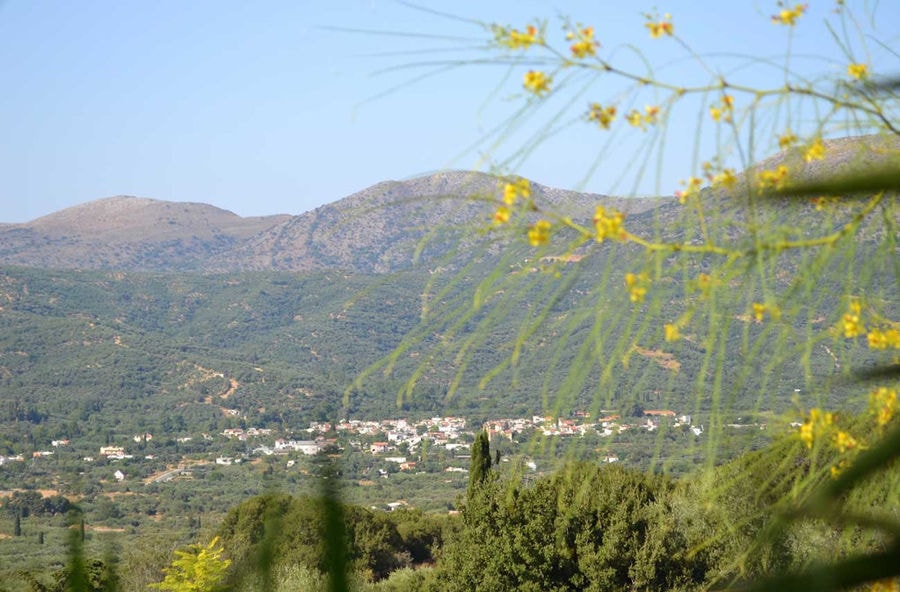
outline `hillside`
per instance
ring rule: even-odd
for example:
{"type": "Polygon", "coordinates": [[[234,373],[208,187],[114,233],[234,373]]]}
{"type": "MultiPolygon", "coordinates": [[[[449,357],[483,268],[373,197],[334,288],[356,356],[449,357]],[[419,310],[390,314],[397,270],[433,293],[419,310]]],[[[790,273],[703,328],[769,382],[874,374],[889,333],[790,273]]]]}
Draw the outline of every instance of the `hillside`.
{"type": "MultiPolygon", "coordinates": [[[[200,272],[346,270],[381,273],[410,268],[417,252],[426,259],[439,258],[458,246],[461,233],[467,233],[487,219],[490,208],[483,202],[496,196],[500,180],[490,175],[458,171],[447,171],[404,181],[386,181],[304,214],[244,218],[206,204],[178,203],[124,196],[102,199],[69,208],[24,224],[0,224],[0,264],[51,269],[96,269],[128,271],[200,272]]],[[[622,200],[534,185],[534,192],[543,202],[587,213],[599,201],[636,213],[658,204],[657,200],[622,200]]]]}
{"type": "Polygon", "coordinates": [[[28,223],[0,225],[0,259],[4,264],[53,269],[124,269],[139,270],[202,269],[205,262],[259,232],[284,220],[287,216],[242,218],[232,213],[206,204],[165,202],[157,200],[124,196],[117,196],[75,206],[40,218],[28,223]]]}
{"type": "MultiPolygon", "coordinates": [[[[226,408],[259,422],[296,425],[333,415],[378,416],[448,412],[483,418],[500,410],[522,414],[591,405],[623,408],[635,402],[705,411],[721,403],[706,396],[711,384],[720,384],[734,409],[785,410],[797,389],[846,396],[839,375],[870,360],[857,345],[825,337],[842,313],[855,261],[865,260],[883,225],[877,219],[832,248],[802,251],[768,249],[731,263],[721,281],[736,289],[722,291],[712,317],[683,322],[681,342],[668,344],[662,330],[702,298],[692,280],[712,265],[715,255],[661,250],[656,264],[661,271],[645,303],[628,302],[625,274],[655,273],[637,244],[587,241],[568,248],[570,234],[561,229],[553,244],[536,251],[522,239],[523,226],[513,226],[510,234],[485,231],[499,180],[480,173],[446,172],[404,181],[384,182],[303,215],[245,219],[211,206],[121,197],[91,202],[25,224],[0,226],[0,358],[0,389],[9,405],[0,421],[10,444],[34,428],[19,422],[27,416],[61,431],[69,420],[134,429],[155,417],[199,430],[223,420],[226,408]],[[752,304],[771,298],[773,288],[782,300],[784,317],[770,326],[751,316],[752,304]],[[791,309],[791,293],[816,293],[811,309],[791,309]],[[713,373],[710,358],[718,350],[731,361],[713,373]],[[704,321],[715,325],[716,333],[701,342],[704,321]],[[821,333],[823,338],[810,343],[809,332],[821,333]]],[[[821,235],[847,223],[853,209],[820,210],[808,200],[777,200],[762,208],[707,188],[700,195],[710,225],[673,199],[620,199],[565,191],[533,185],[539,206],[587,219],[597,204],[628,211],[628,230],[651,240],[734,245],[821,235]]],[[[885,294],[883,313],[889,317],[893,276],[887,272],[870,280],[872,298],[885,294]]],[[[845,161],[859,143],[832,152],[845,161]]],[[[782,153],[762,166],[775,166],[790,156],[782,153]]]]}

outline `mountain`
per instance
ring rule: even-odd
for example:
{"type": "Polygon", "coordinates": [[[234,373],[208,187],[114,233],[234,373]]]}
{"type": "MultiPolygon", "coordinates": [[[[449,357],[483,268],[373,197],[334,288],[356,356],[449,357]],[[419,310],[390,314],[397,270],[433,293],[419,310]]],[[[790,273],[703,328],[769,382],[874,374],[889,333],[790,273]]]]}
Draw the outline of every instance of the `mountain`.
{"type": "MultiPolygon", "coordinates": [[[[152,419],[206,430],[224,419],[223,408],[236,409],[250,421],[297,426],[314,417],[395,415],[399,405],[408,413],[520,414],[601,404],[618,410],[631,402],[705,412],[726,400],[737,409],[785,409],[796,389],[846,396],[835,376],[876,356],[852,341],[809,337],[830,334],[863,276],[868,298],[885,318],[895,318],[896,266],[882,239],[897,223],[895,209],[868,218],[857,233],[840,234],[853,225],[858,206],[823,208],[803,198],[756,201],[706,188],[697,196],[703,212],[672,199],[623,199],[531,186],[539,207],[557,209],[588,225],[596,204],[627,211],[626,228],[655,246],[652,259],[637,242],[589,241],[556,224],[552,244],[535,250],[522,235],[534,212],[496,232],[487,232],[501,180],[485,174],[449,171],[404,181],[387,181],[302,215],[244,219],[213,206],[121,197],[90,202],[25,224],[0,226],[0,331],[0,396],[10,404],[0,410],[0,437],[22,438],[23,420],[81,422],[99,431],[116,422],[129,431],[152,419]],[[729,259],[715,253],[666,248],[665,243],[735,247],[750,255],[729,259]],[[626,287],[627,274],[648,279],[646,302],[631,302],[626,287]],[[750,311],[762,301],[781,305],[778,322],[757,322],[750,311]],[[720,269],[715,301],[704,301],[699,276],[720,269]],[[823,248],[765,247],[823,236],[838,236],[823,248]],[[662,325],[679,321],[682,340],[667,343],[662,325]],[[747,393],[768,393],[765,402],[747,393]]],[[[769,169],[798,156],[787,151],[760,165],[769,169]]],[[[846,160],[859,144],[852,142],[831,152],[846,160]]]]}
{"type": "MultiPolygon", "coordinates": [[[[386,181],[298,216],[282,215],[246,218],[206,204],[170,202],[123,196],[101,199],[60,211],[27,223],[0,225],[0,264],[53,269],[98,269],[128,271],[206,272],[263,271],[302,271],[336,269],[383,273],[411,267],[416,251],[427,257],[440,257],[456,245],[461,234],[488,219],[491,209],[484,201],[496,198],[501,180],[488,174],[459,171],[446,171],[404,181],[386,181]]],[[[586,214],[599,202],[637,213],[657,205],[657,200],[624,200],[533,185],[534,195],[548,205],[586,214]]]]}
{"type": "Polygon", "coordinates": [[[126,196],[116,196],[79,205],[39,218],[29,223],[0,225],[0,263],[42,268],[147,270],[202,269],[206,261],[261,232],[290,218],[286,215],[246,218],[206,204],[192,203],[176,203],[126,196]]]}

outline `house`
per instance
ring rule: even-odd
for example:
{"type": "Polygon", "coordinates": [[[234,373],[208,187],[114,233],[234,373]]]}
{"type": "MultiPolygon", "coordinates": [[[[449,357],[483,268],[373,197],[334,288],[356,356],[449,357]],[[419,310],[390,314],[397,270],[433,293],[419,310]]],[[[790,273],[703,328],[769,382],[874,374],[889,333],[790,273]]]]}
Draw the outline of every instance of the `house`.
{"type": "Polygon", "coordinates": [[[120,458],[124,458],[125,454],[124,448],[119,446],[101,446],[99,452],[100,456],[113,457],[120,458]]]}
{"type": "Polygon", "coordinates": [[[296,441],[293,449],[306,455],[312,456],[318,454],[322,449],[319,443],[314,441],[296,441]]]}
{"type": "Polygon", "coordinates": [[[291,450],[297,451],[310,456],[317,454],[321,451],[322,447],[317,441],[300,440],[302,441],[278,439],[274,442],[275,452],[291,450]]]}
{"type": "Polygon", "coordinates": [[[389,442],[373,442],[370,447],[370,454],[380,454],[388,451],[389,447],[389,442]]]}

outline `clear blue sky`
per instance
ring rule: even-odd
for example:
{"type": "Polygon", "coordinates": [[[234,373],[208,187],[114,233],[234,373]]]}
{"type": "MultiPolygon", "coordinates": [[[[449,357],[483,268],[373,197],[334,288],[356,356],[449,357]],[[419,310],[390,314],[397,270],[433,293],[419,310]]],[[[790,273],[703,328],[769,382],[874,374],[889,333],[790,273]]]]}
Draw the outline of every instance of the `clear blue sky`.
{"type": "MultiPolygon", "coordinates": [[[[47,0],[0,0],[0,222],[23,222],[75,204],[117,194],[210,203],[244,216],[304,212],[386,179],[400,179],[440,168],[485,168],[485,160],[501,164],[541,126],[541,119],[529,120],[501,146],[476,145],[485,133],[525,102],[518,94],[525,67],[471,66],[407,84],[410,79],[433,69],[405,67],[417,63],[485,57],[487,53],[465,50],[483,44],[488,35],[474,24],[383,0],[293,0],[257,2],[221,0],[97,0],[86,2],[54,2],[47,0]],[[399,84],[399,91],[380,95],[399,84]]],[[[709,82],[673,39],[649,40],[639,2],[594,0],[555,2],[512,0],[427,2],[421,5],[482,21],[523,26],[535,17],[547,18],[550,32],[558,36],[560,14],[595,25],[604,55],[614,52],[626,63],[638,64],[621,45],[634,42],[647,50],[662,79],[709,82]]],[[[628,142],[602,152],[602,133],[578,122],[515,167],[516,171],[544,184],[606,192],[670,193],[691,170],[697,107],[690,117],[671,121],[665,165],[640,185],[615,183],[628,142]],[[586,181],[595,154],[609,154],[586,181]]],[[[723,71],[746,60],[727,58],[726,53],[784,56],[787,31],[768,22],[778,7],[767,0],[657,2],[660,12],[672,12],[677,31],[699,54],[714,54],[723,71]]],[[[794,36],[795,66],[811,73],[834,73],[847,66],[822,24],[835,2],[813,2],[794,36]]],[[[900,2],[881,2],[875,27],[881,38],[897,46],[900,2]]],[[[777,67],[759,64],[732,75],[757,86],[779,84],[777,67]]],[[[589,100],[611,98],[618,89],[613,81],[594,84],[569,114],[580,114],[589,100]]],[[[874,45],[853,47],[860,60],[891,68],[889,52],[874,45]]]]}

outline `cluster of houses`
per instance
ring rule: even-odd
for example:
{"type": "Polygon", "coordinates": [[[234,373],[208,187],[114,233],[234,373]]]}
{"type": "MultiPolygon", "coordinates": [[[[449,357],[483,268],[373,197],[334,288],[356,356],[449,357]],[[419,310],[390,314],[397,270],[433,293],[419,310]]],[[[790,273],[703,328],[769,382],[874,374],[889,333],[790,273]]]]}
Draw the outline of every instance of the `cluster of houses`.
{"type": "MultiPolygon", "coordinates": [[[[626,423],[619,414],[608,414],[593,421],[587,412],[576,412],[573,418],[558,418],[536,415],[529,418],[511,418],[486,420],[482,425],[489,435],[513,440],[518,434],[538,432],[545,436],[563,437],[570,436],[583,436],[589,433],[596,433],[602,436],[610,436],[631,429],[657,430],[664,421],[672,427],[686,426],[697,436],[703,433],[703,427],[691,425],[691,415],[679,415],[670,410],[645,410],[642,417],[631,418],[626,423]]],[[[369,436],[384,435],[386,441],[370,444],[371,454],[382,454],[395,449],[403,443],[412,451],[426,439],[433,445],[446,447],[450,450],[469,445],[457,442],[464,436],[474,437],[473,431],[467,430],[466,419],[457,417],[436,417],[413,422],[403,419],[390,419],[378,421],[364,420],[346,420],[333,424],[329,422],[312,422],[306,432],[322,435],[332,432],[369,436]]]]}
{"type": "MultiPolygon", "coordinates": [[[[416,462],[405,457],[426,444],[432,449],[441,447],[458,458],[467,457],[475,434],[467,426],[467,419],[459,417],[434,417],[417,421],[405,419],[365,420],[343,420],[339,422],[310,422],[307,439],[278,438],[271,442],[258,445],[252,452],[258,455],[287,455],[294,453],[311,456],[347,445],[376,457],[381,461],[395,463],[402,470],[415,470],[416,462]]],[[[513,441],[520,435],[540,434],[549,437],[572,437],[593,434],[606,437],[629,430],[657,430],[663,422],[672,427],[684,426],[698,436],[704,432],[702,426],[693,426],[690,415],[679,415],[670,410],[645,410],[642,417],[623,418],[617,414],[605,414],[594,420],[586,412],[576,412],[570,419],[535,415],[531,417],[494,419],[483,422],[482,426],[492,438],[505,438],[513,441]]],[[[256,440],[272,435],[273,429],[249,427],[224,429],[220,436],[241,441],[256,440]]],[[[123,446],[109,445],[100,447],[99,456],[111,460],[132,459],[123,446]]],[[[216,457],[216,464],[229,465],[241,461],[233,457],[216,457]]],[[[138,443],[152,441],[152,433],[134,435],[133,440],[138,443]]],[[[7,457],[0,456],[0,465],[25,459],[20,455],[7,457]]],[[[34,452],[34,458],[52,455],[52,450],[34,452]]],[[[68,446],[69,440],[54,440],[53,447],[68,446]]],[[[607,454],[604,461],[615,462],[619,459],[613,454],[607,454]]],[[[445,470],[465,470],[458,467],[446,467],[445,470]]],[[[203,433],[204,439],[211,440],[213,436],[203,433]]],[[[179,442],[189,441],[191,437],[182,437],[179,442]]],[[[93,461],[94,457],[84,457],[85,462],[93,461]]],[[[124,477],[116,475],[118,481],[124,477]]]]}
{"type": "Polygon", "coordinates": [[[592,422],[588,413],[581,411],[575,413],[573,419],[536,416],[524,418],[489,420],[483,424],[483,428],[492,436],[500,436],[512,440],[517,433],[534,430],[538,431],[544,436],[564,437],[569,436],[583,436],[594,431],[602,436],[607,437],[632,429],[641,429],[653,431],[659,428],[662,421],[666,421],[672,427],[688,426],[693,433],[698,436],[704,432],[702,426],[692,426],[690,415],[678,415],[673,410],[645,410],[642,417],[634,417],[632,422],[625,423],[619,414],[608,414],[592,422]]]}
{"type": "MultiPolygon", "coordinates": [[[[467,456],[475,433],[467,427],[467,419],[459,417],[434,417],[417,421],[405,419],[364,420],[356,419],[334,422],[311,422],[306,431],[310,438],[302,440],[279,438],[270,444],[263,444],[253,449],[255,455],[286,455],[292,452],[310,456],[339,447],[339,440],[362,452],[378,457],[382,461],[395,463],[403,470],[413,470],[417,464],[396,452],[413,453],[427,441],[429,448],[439,447],[458,455],[467,456]]],[[[591,433],[606,437],[629,430],[655,431],[664,423],[673,427],[685,426],[698,436],[704,432],[702,426],[692,426],[690,415],[679,415],[670,410],[645,410],[642,417],[628,418],[626,422],[619,414],[605,414],[593,421],[587,412],[577,412],[570,418],[557,418],[537,415],[525,418],[493,419],[483,422],[482,427],[490,436],[514,440],[518,434],[531,434],[536,432],[549,437],[567,437],[582,436],[591,433]]],[[[270,435],[271,430],[250,427],[244,430],[238,428],[225,430],[222,435],[243,440],[249,437],[270,435]]],[[[619,459],[613,454],[607,454],[604,461],[615,462],[619,459]]]]}
{"type": "MultiPolygon", "coordinates": [[[[312,422],[307,430],[310,439],[299,440],[278,438],[272,445],[262,445],[254,449],[255,454],[284,455],[294,452],[312,456],[324,451],[338,448],[339,440],[364,453],[370,454],[385,462],[396,463],[401,471],[414,470],[417,464],[396,452],[413,453],[426,442],[431,449],[442,448],[456,456],[467,457],[475,434],[468,429],[466,419],[459,417],[434,417],[417,421],[405,419],[365,420],[343,420],[339,422],[312,422]]],[[[576,412],[572,418],[557,418],[537,415],[527,418],[494,419],[483,422],[482,427],[492,437],[506,438],[512,441],[520,434],[530,435],[536,432],[548,437],[567,437],[582,436],[591,433],[606,437],[629,430],[657,431],[663,422],[672,427],[684,426],[698,437],[704,432],[702,426],[693,426],[690,415],[679,415],[670,410],[646,410],[642,417],[629,418],[626,422],[619,414],[607,414],[593,421],[586,412],[576,412]]],[[[619,456],[609,453],[602,459],[606,462],[617,462],[619,456]]],[[[445,471],[466,470],[459,467],[445,467],[445,471]]]]}

